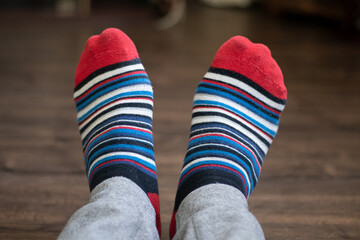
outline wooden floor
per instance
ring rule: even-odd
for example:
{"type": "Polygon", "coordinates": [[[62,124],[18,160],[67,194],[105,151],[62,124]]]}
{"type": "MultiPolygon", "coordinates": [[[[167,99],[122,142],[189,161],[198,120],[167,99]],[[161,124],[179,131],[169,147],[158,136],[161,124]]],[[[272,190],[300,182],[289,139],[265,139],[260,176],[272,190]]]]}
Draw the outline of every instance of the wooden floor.
{"type": "Polygon", "coordinates": [[[262,42],[268,45],[283,71],[288,92],[288,104],[282,117],[279,132],[264,163],[261,178],[249,201],[250,208],[261,224],[267,239],[360,239],[360,45],[358,41],[340,35],[336,26],[317,21],[300,18],[278,18],[257,10],[215,9],[192,3],[189,7],[186,20],[173,28],[162,31],[154,30],[151,13],[147,8],[118,7],[111,10],[97,10],[88,18],[58,18],[50,14],[25,12],[0,13],[0,239],[55,239],[72,213],[87,202],[88,190],[72,94],[74,72],[87,38],[109,27],[117,27],[127,32],[134,41],[154,86],[155,101],[154,128],[161,203],[161,214],[163,225],[163,239],[168,239],[168,230],[178,178],[186,148],[191,117],[192,97],[198,82],[207,70],[218,47],[230,37],[236,35],[244,35],[256,42],[262,42]]]}

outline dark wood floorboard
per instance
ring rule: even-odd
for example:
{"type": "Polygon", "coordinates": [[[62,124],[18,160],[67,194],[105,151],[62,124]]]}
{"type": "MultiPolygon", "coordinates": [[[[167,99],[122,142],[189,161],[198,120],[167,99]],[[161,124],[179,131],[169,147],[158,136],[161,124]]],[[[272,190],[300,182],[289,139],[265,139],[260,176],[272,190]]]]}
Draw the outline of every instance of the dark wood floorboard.
{"type": "Polygon", "coordinates": [[[168,239],[168,230],[178,178],[186,148],[190,123],[192,100],[196,85],[208,68],[218,47],[230,37],[236,35],[244,35],[256,42],[267,43],[283,71],[289,94],[288,104],[282,118],[279,133],[265,161],[260,181],[249,201],[250,208],[262,225],[267,239],[360,239],[360,46],[357,40],[342,37],[336,27],[319,21],[296,18],[277,18],[257,10],[215,9],[192,3],[189,8],[186,20],[173,28],[163,31],[154,31],[149,8],[120,8],[109,10],[97,10],[88,18],[61,19],[47,13],[13,12],[0,12],[0,239],[55,239],[72,213],[86,203],[88,194],[74,104],[72,98],[73,77],[78,60],[88,37],[108,27],[117,27],[127,32],[134,41],[154,86],[155,101],[154,126],[163,226],[163,239],[168,239]]]}

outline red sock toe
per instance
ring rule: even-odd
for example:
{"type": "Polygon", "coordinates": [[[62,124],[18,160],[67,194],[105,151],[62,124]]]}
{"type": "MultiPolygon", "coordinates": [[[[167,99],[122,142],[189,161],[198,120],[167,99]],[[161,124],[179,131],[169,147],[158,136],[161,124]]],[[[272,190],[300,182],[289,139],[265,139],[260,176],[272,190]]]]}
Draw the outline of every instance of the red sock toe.
{"type": "Polygon", "coordinates": [[[121,30],[114,28],[110,28],[103,31],[100,35],[96,35],[89,38],[86,44],[86,46],[81,56],[79,64],[76,70],[75,81],[75,87],[83,80],[92,73],[97,70],[106,66],[117,63],[132,60],[139,57],[135,46],[131,39],[123,32],[121,30]]]}
{"type": "Polygon", "coordinates": [[[265,45],[252,43],[249,39],[241,36],[235,36],[222,45],[218,51],[211,66],[217,68],[225,69],[239,73],[250,79],[276,97],[282,99],[286,99],[287,95],[286,87],[285,87],[281,70],[276,62],[272,57],[269,49],[265,45]]]}

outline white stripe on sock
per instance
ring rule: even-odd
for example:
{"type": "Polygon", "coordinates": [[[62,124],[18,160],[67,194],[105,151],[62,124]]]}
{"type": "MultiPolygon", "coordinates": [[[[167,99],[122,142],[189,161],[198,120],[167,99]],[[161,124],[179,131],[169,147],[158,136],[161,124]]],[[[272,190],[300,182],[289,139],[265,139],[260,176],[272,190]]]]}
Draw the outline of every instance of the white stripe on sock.
{"type": "MultiPolygon", "coordinates": [[[[261,131],[256,127],[252,124],[239,117],[236,115],[229,113],[229,112],[222,109],[212,108],[197,108],[193,110],[193,113],[200,112],[210,112],[208,116],[211,117],[212,117],[211,111],[212,112],[216,112],[224,114],[230,117],[234,118],[248,127],[264,138],[269,142],[272,141],[272,138],[271,138],[262,131],[261,131]]],[[[259,127],[260,129],[260,126],[259,127]]]]}
{"type": "MultiPolygon", "coordinates": [[[[127,120],[116,120],[108,123],[100,128],[96,129],[98,130],[93,133],[93,134],[89,136],[89,137],[85,144],[84,142],[83,148],[84,147],[86,146],[86,148],[89,146],[87,146],[90,141],[103,133],[103,132],[108,130],[108,126],[111,124],[113,124],[119,122],[119,123],[123,121],[131,122],[136,123],[145,124],[149,126],[150,127],[152,127],[152,125],[148,123],[140,121],[131,120],[125,119],[127,120]],[[94,136],[95,132],[97,134],[94,136]]],[[[149,131],[151,130],[145,129],[143,129],[149,131]]],[[[115,125],[114,127],[118,126],[119,125],[115,125]]],[[[139,128],[141,127],[136,127],[139,128]]]]}
{"type": "Polygon", "coordinates": [[[142,64],[140,63],[138,64],[136,64],[127,66],[109,71],[108,71],[97,76],[91,80],[86,84],[74,93],[74,98],[76,98],[98,83],[108,78],[130,71],[140,70],[144,70],[144,68],[142,64]]]}
{"type": "MultiPolygon", "coordinates": [[[[192,150],[200,147],[209,146],[218,146],[230,149],[233,151],[237,152],[238,154],[243,156],[247,161],[249,164],[250,162],[252,172],[257,182],[258,180],[258,179],[255,172],[253,162],[245,155],[236,149],[224,144],[208,143],[206,144],[200,144],[195,146],[188,149],[188,152],[192,150]]],[[[242,161],[241,158],[240,161],[242,161]]],[[[260,169],[261,171],[261,168],[260,169]]]]}
{"type": "Polygon", "coordinates": [[[139,154],[131,152],[126,152],[123,151],[119,152],[113,152],[106,154],[100,156],[100,157],[93,161],[89,168],[88,175],[89,178],[91,173],[92,173],[92,169],[96,163],[107,157],[116,156],[130,156],[138,158],[146,162],[155,167],[156,167],[155,162],[151,159],[139,154]]]}
{"type": "Polygon", "coordinates": [[[134,91],[138,91],[140,89],[143,91],[147,91],[152,92],[152,88],[150,85],[146,84],[139,84],[137,85],[133,85],[126,87],[124,87],[114,90],[95,99],[84,108],[80,110],[77,114],[78,119],[79,119],[85,114],[97,105],[102,102],[107,100],[108,99],[120,94],[123,94],[134,91]]]}
{"type": "Polygon", "coordinates": [[[258,151],[257,148],[253,146],[254,145],[250,143],[245,139],[241,136],[232,131],[228,130],[224,128],[218,127],[211,127],[209,128],[202,128],[194,130],[191,133],[195,135],[197,131],[209,130],[210,129],[214,131],[219,130],[225,131],[231,134],[233,134],[237,136],[237,137],[241,139],[240,141],[243,143],[254,152],[256,152],[256,156],[259,156],[261,159],[261,155],[258,151]]]}
{"type": "MultiPolygon", "coordinates": [[[[97,112],[90,117],[87,118],[86,121],[85,121],[80,124],[80,128],[81,127],[85,125],[89,122],[94,118],[100,114],[108,109],[117,105],[123,104],[126,103],[137,103],[148,104],[152,106],[153,102],[150,100],[141,99],[139,100],[130,100],[124,101],[114,102],[108,105],[97,112]]],[[[97,111],[98,109],[94,110],[97,111]]]]}
{"type": "MultiPolygon", "coordinates": [[[[268,148],[259,138],[249,131],[238,124],[226,118],[225,118],[218,116],[200,116],[198,117],[194,117],[192,120],[192,125],[196,124],[211,123],[218,123],[228,125],[233,127],[246,136],[252,140],[266,155],[268,148]]],[[[273,141],[269,141],[270,144],[273,141]]]]}
{"type": "Polygon", "coordinates": [[[95,149],[100,145],[113,140],[118,140],[127,139],[134,140],[139,142],[143,142],[143,143],[151,145],[153,148],[153,143],[150,141],[144,140],[139,138],[129,137],[116,137],[112,138],[109,138],[104,141],[100,142],[91,148],[92,149],[88,152],[86,153],[85,151],[86,157],[90,155],[94,149],[95,149]]]}
{"type": "Polygon", "coordinates": [[[212,79],[215,80],[233,85],[241,89],[250,94],[256,98],[260,100],[269,106],[278,110],[278,111],[282,111],[284,109],[285,105],[277,103],[274,101],[270,99],[255,89],[241,81],[237,79],[227,76],[220,74],[209,72],[205,74],[204,78],[212,79]]]}
{"type": "Polygon", "coordinates": [[[278,125],[272,123],[263,118],[244,107],[228,99],[222,97],[209,94],[197,93],[196,95],[195,93],[194,101],[200,100],[201,101],[213,101],[221,103],[229,106],[241,112],[250,118],[250,121],[254,120],[260,123],[271,130],[275,132],[277,131],[278,127],[278,125]]]}
{"type": "Polygon", "coordinates": [[[240,171],[245,178],[246,181],[249,186],[251,186],[251,184],[248,176],[246,171],[238,164],[232,161],[228,160],[224,158],[214,157],[203,157],[205,158],[200,158],[189,163],[185,165],[181,172],[181,175],[189,169],[190,170],[194,164],[199,163],[201,163],[207,161],[214,162],[216,161],[226,163],[234,167],[236,171],[237,170],[240,171]]]}
{"type": "MultiPolygon", "coordinates": [[[[105,114],[91,124],[85,129],[81,135],[82,140],[86,137],[89,132],[97,125],[110,118],[117,115],[129,114],[132,115],[145,116],[151,118],[153,113],[151,109],[140,108],[130,107],[126,107],[122,108],[119,108],[105,114]]],[[[79,126],[80,130],[82,130],[82,128],[83,127],[79,126]]],[[[84,126],[86,125],[81,125],[84,126]]]]}

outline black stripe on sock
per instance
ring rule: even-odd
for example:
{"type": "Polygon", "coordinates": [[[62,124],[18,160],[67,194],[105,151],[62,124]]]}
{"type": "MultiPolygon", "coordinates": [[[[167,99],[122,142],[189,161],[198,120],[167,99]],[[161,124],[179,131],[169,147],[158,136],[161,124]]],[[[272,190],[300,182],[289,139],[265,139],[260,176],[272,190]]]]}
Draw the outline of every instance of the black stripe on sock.
{"type": "Polygon", "coordinates": [[[239,73],[224,69],[210,67],[209,72],[216,73],[234,78],[247,84],[255,89],[272,100],[280,104],[281,104],[285,105],[286,101],[286,100],[278,98],[273,95],[266,90],[262,87],[247,77],[239,73]]]}
{"type": "MultiPolygon", "coordinates": [[[[116,98],[109,102],[99,107],[99,109],[107,105],[109,105],[115,102],[119,101],[123,99],[131,99],[144,98],[150,100],[154,100],[147,95],[137,95],[135,96],[127,96],[116,98]]],[[[86,121],[92,114],[98,110],[97,108],[96,110],[91,113],[85,118],[80,122],[77,123],[82,124],[82,122],[86,121]]],[[[146,103],[136,103],[139,104],[148,104],[146,103]]],[[[132,104],[130,103],[122,103],[125,104],[132,104]]],[[[115,106],[121,105],[119,104],[115,106]]],[[[112,108],[115,107],[114,105],[112,108]]]]}
{"type": "Polygon", "coordinates": [[[92,119],[84,126],[80,129],[80,133],[82,134],[89,126],[99,118],[100,118],[107,113],[117,109],[126,108],[124,107],[144,108],[152,110],[153,109],[152,105],[145,103],[125,103],[123,104],[119,104],[114,106],[110,108],[105,110],[96,116],[92,119]]]}
{"type": "MultiPolygon", "coordinates": [[[[223,88],[215,86],[209,85],[209,84],[205,82],[201,82],[199,86],[210,89],[226,93],[231,95],[246,102],[253,107],[273,118],[277,120],[279,119],[279,115],[275,114],[269,110],[265,108],[260,105],[260,106],[256,103],[248,98],[238,93],[236,93],[228,89],[223,88]]],[[[276,111],[280,111],[276,109],[269,106],[265,103],[263,103],[267,106],[272,109],[276,111]]],[[[232,99],[228,99],[231,100],[232,102],[232,99]]]]}
{"type": "Polygon", "coordinates": [[[234,174],[218,169],[205,169],[196,173],[188,177],[181,185],[178,189],[175,201],[174,211],[178,210],[179,206],[185,197],[193,191],[205,185],[217,183],[229,185],[234,187],[238,189],[246,196],[245,186],[244,188],[243,182],[239,176],[234,173],[234,174]]]}
{"type": "Polygon", "coordinates": [[[130,65],[141,63],[141,62],[139,58],[138,58],[131,60],[113,64],[111,65],[106,66],[97,70],[93,72],[78,84],[74,89],[75,92],[82,88],[85,85],[94,78],[104,73],[112,70],[130,65]]]}
{"type": "Polygon", "coordinates": [[[210,118],[213,116],[219,116],[225,118],[238,124],[252,133],[268,147],[270,146],[270,143],[268,142],[261,136],[253,130],[245,125],[239,121],[227,115],[221,113],[208,111],[209,112],[196,112],[192,114],[192,118],[203,116],[210,117],[210,118]]]}
{"type": "MultiPolygon", "coordinates": [[[[233,158],[229,158],[228,156],[222,156],[221,154],[215,153],[214,154],[207,152],[204,156],[198,155],[194,158],[193,158],[189,161],[185,162],[183,167],[193,161],[205,156],[209,158],[214,157],[221,157],[240,165],[240,166],[244,167],[244,169],[247,173],[247,175],[251,177],[251,182],[255,182],[257,181],[252,170],[254,170],[250,162],[254,162],[250,159],[247,159],[242,155],[235,151],[229,148],[222,146],[214,145],[213,146],[211,142],[209,143],[208,141],[207,146],[196,147],[198,148],[196,148],[188,151],[185,158],[187,159],[187,157],[194,153],[198,153],[202,151],[209,150],[213,150],[225,152],[236,156],[237,160],[235,160],[233,156],[233,158]],[[249,169],[248,171],[244,166],[246,165],[249,169]]],[[[215,143],[213,144],[217,144],[219,143],[215,143]]]]}
{"type": "MultiPolygon", "coordinates": [[[[191,138],[197,135],[211,133],[221,133],[231,137],[241,142],[245,145],[252,150],[252,152],[256,155],[258,159],[261,159],[261,155],[257,152],[260,151],[263,153],[261,149],[259,148],[252,146],[257,144],[253,141],[248,137],[247,137],[243,134],[233,128],[232,129],[233,132],[230,132],[230,130],[225,131],[227,130],[217,127],[215,128],[201,129],[191,130],[190,138],[191,138]],[[242,138],[239,135],[245,136],[242,138]]],[[[195,124],[197,125],[192,125],[194,126],[199,125],[199,126],[203,124],[195,124]]],[[[226,125],[224,126],[231,127],[227,125],[226,125]]]]}
{"type": "Polygon", "coordinates": [[[105,167],[97,171],[93,176],[89,185],[91,191],[99,184],[104,181],[112,177],[117,177],[121,176],[127,178],[131,180],[139,186],[144,192],[149,193],[154,193],[158,194],[158,186],[157,179],[150,176],[141,171],[135,167],[128,164],[115,164],[105,167]]]}
{"type": "MultiPolygon", "coordinates": [[[[109,88],[117,84],[126,82],[131,80],[143,78],[145,77],[139,76],[130,76],[125,78],[117,79],[109,83],[99,87],[94,90],[85,97],[80,100],[81,101],[76,102],[77,105],[79,105],[81,104],[90,98],[94,95],[101,91],[102,91],[107,88],[109,88]]],[[[147,77],[145,78],[147,79],[149,78],[147,77]]],[[[127,87],[129,86],[125,86],[123,87],[127,87]]],[[[107,80],[106,78],[104,81],[107,80]]],[[[78,96],[81,97],[81,96],[82,95],[78,96]]]]}
{"type": "Polygon", "coordinates": [[[207,129],[202,129],[203,127],[203,123],[199,123],[191,126],[191,131],[190,138],[199,134],[208,133],[213,133],[215,132],[224,133],[224,134],[234,138],[239,141],[243,143],[255,153],[259,160],[260,158],[261,160],[260,152],[262,155],[266,155],[265,154],[260,147],[255,147],[253,146],[257,146],[255,142],[247,136],[231,126],[221,123],[215,123],[220,126],[216,126],[213,128],[209,127],[208,125],[210,125],[209,123],[205,123],[207,124],[206,128],[209,128],[207,129]],[[222,129],[221,125],[224,125],[222,129]],[[228,129],[226,128],[230,128],[230,130],[228,129]]]}
{"type": "MultiPolygon", "coordinates": [[[[89,137],[91,136],[95,136],[104,130],[103,126],[104,127],[106,124],[106,129],[108,129],[114,126],[126,125],[123,123],[127,122],[131,122],[131,120],[125,119],[130,117],[136,119],[138,119],[133,121],[146,122],[147,119],[147,121],[152,122],[152,121],[151,117],[128,114],[123,114],[119,115],[116,115],[102,122],[91,130],[85,137],[82,142],[82,144],[84,148],[84,150],[90,141],[89,137]]],[[[152,131],[152,126],[147,125],[144,123],[145,124],[136,123],[132,122],[132,123],[128,125],[135,126],[136,126],[144,128],[149,130],[152,131]]]]}
{"type": "MultiPolygon", "coordinates": [[[[92,158],[95,154],[96,157],[94,158],[96,158],[102,155],[113,152],[117,151],[119,150],[110,149],[110,150],[98,152],[99,151],[105,147],[110,146],[114,146],[115,149],[117,145],[120,151],[125,151],[118,145],[121,145],[120,144],[129,146],[129,145],[141,147],[153,151],[154,149],[152,145],[148,143],[141,141],[129,139],[112,139],[114,140],[105,141],[101,143],[97,146],[96,147],[91,149],[91,153],[87,156],[87,160],[88,159],[92,158]]],[[[141,155],[145,156],[148,158],[153,159],[153,156],[149,155],[145,153],[141,152],[141,155]]],[[[139,150],[133,150],[133,151],[129,149],[130,150],[125,150],[128,152],[138,153],[139,155],[139,150]]]]}

